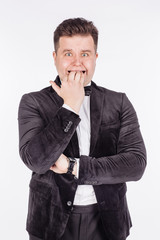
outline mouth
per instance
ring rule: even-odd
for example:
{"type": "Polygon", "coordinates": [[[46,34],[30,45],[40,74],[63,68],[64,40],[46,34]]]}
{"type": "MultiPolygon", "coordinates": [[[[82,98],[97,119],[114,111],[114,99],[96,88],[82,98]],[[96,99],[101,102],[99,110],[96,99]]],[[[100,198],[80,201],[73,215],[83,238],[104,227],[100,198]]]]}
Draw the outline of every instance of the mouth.
{"type": "MultiPolygon", "coordinates": [[[[78,73],[78,71],[83,73],[83,74],[87,72],[85,70],[79,71],[81,70],[77,70],[78,73]]],[[[68,70],[68,73],[72,72],[70,71],[72,70],[68,70]]],[[[76,71],[75,69],[74,71],[76,71]]]]}

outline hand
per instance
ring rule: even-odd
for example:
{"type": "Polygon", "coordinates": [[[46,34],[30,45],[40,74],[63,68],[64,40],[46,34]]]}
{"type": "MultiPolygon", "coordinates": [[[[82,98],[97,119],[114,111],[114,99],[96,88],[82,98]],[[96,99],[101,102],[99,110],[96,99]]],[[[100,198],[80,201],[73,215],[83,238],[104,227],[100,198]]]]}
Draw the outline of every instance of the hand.
{"type": "MultiPolygon", "coordinates": [[[[55,173],[64,174],[62,173],[67,173],[69,164],[68,159],[64,154],[61,154],[61,155],[55,163],[50,169],[51,170],[55,172],[55,173]]],[[[75,163],[74,167],[73,172],[72,174],[76,175],[77,170],[77,166],[75,163]]]]}
{"type": "Polygon", "coordinates": [[[84,90],[84,81],[85,75],[86,73],[81,72],[83,71],[72,71],[65,77],[66,78],[61,80],[62,84],[61,83],[61,88],[58,86],[57,86],[55,82],[51,81],[50,82],[52,86],[52,88],[56,91],[59,96],[63,98],[65,104],[66,104],[70,107],[78,114],[85,95],[84,90]]]}
{"type": "Polygon", "coordinates": [[[66,173],[68,168],[68,158],[63,154],[61,154],[61,155],[55,163],[50,169],[58,173],[66,173]]]}

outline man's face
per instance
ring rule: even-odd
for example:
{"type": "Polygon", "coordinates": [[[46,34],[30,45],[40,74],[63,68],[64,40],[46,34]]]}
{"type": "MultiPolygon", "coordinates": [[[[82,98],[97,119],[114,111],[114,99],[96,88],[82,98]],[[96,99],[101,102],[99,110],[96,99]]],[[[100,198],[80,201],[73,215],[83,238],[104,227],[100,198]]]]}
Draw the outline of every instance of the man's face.
{"type": "Polygon", "coordinates": [[[78,35],[74,35],[76,36],[68,37],[66,36],[60,37],[59,42],[59,47],[56,54],[54,51],[53,55],[55,63],[56,68],[60,78],[63,82],[63,80],[69,73],[73,71],[75,72],[82,71],[85,75],[85,79],[84,86],[86,86],[92,79],[95,70],[96,62],[98,55],[95,51],[95,48],[93,39],[90,34],[86,36],[78,35]]]}

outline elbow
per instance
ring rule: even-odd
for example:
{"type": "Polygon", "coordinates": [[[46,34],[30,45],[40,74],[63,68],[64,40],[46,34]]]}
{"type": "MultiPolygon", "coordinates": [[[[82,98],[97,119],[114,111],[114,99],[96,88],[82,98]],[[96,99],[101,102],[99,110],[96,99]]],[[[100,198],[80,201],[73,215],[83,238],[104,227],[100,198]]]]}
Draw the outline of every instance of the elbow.
{"type": "Polygon", "coordinates": [[[146,155],[142,157],[138,156],[137,155],[138,159],[138,164],[137,165],[135,179],[133,180],[138,181],[142,178],[142,177],[145,171],[147,164],[147,160],[146,155]]]}
{"type": "Polygon", "coordinates": [[[36,173],[39,174],[45,174],[50,168],[51,167],[41,166],[42,165],[35,163],[37,162],[33,160],[31,161],[30,159],[22,158],[22,159],[24,163],[31,171],[36,173]]]}
{"type": "Polygon", "coordinates": [[[42,159],[35,159],[30,156],[26,150],[27,149],[24,149],[20,151],[20,156],[25,165],[33,172],[37,173],[38,174],[44,174],[49,170],[51,166],[49,166],[42,164],[42,163],[46,162],[41,160],[42,159]]]}

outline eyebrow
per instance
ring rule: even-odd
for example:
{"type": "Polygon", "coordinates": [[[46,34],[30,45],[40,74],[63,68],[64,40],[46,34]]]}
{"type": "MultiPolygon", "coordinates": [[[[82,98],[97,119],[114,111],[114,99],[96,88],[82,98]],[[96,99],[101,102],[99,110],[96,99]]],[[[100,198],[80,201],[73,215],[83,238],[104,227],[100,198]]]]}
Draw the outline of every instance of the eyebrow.
{"type": "Polygon", "coordinates": [[[89,50],[85,49],[87,50],[82,50],[82,52],[91,52],[93,51],[89,50]]]}
{"type": "MultiPolygon", "coordinates": [[[[74,51],[71,49],[65,49],[64,48],[63,53],[68,52],[74,51]]],[[[81,52],[87,52],[91,53],[92,51],[88,49],[84,50],[81,50],[81,52]]]]}
{"type": "Polygon", "coordinates": [[[65,49],[64,48],[63,53],[65,52],[72,51],[72,49],[65,49]]]}

